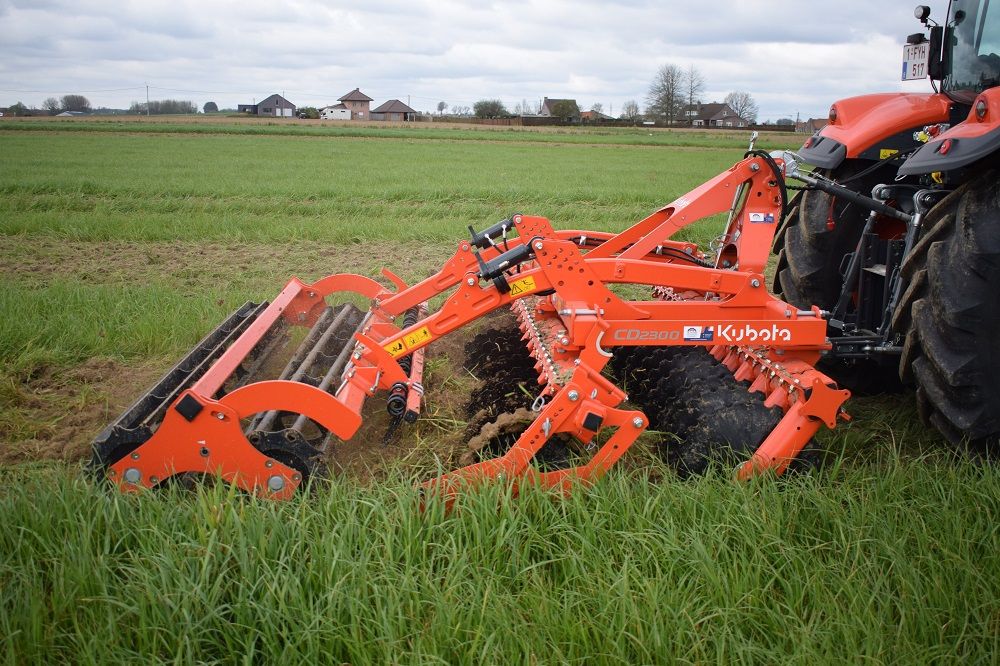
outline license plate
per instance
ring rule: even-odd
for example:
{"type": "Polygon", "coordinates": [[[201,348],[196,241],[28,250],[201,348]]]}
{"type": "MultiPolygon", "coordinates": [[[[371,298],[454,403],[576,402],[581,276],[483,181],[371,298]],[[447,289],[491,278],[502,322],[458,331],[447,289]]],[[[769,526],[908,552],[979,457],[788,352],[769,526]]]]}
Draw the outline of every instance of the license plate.
{"type": "Polygon", "coordinates": [[[909,44],[904,46],[903,54],[902,73],[902,80],[906,81],[911,80],[920,80],[926,78],[928,74],[929,48],[929,43],[926,42],[921,44],[909,44]]]}

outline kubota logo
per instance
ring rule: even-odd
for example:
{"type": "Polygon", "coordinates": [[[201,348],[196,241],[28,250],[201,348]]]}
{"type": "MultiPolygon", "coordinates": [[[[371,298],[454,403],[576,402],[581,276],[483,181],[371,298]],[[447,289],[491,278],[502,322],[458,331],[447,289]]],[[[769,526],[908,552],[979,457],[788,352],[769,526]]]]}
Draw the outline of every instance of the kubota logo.
{"type": "Polygon", "coordinates": [[[756,328],[748,324],[738,327],[731,324],[720,324],[716,328],[719,338],[728,342],[752,342],[791,341],[791,333],[789,329],[773,325],[769,328],[756,328]]]}

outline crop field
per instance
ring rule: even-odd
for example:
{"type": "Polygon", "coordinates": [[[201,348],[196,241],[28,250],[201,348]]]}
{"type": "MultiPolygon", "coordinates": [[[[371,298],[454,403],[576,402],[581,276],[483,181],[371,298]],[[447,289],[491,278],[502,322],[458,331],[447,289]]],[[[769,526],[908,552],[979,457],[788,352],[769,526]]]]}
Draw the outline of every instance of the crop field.
{"type": "MultiPolygon", "coordinates": [[[[740,484],[718,477],[680,481],[659,461],[659,436],[651,432],[605,480],[564,500],[527,488],[517,499],[501,484],[470,493],[449,514],[433,499],[422,512],[413,481],[452,467],[464,450],[462,402],[479,380],[462,355],[468,331],[429,347],[426,415],[386,447],[373,429],[330,453],[330,480],[285,504],[247,498],[220,484],[125,497],[108,492],[82,472],[91,439],[224,317],[246,301],[271,299],[292,275],[308,281],[339,271],[375,276],[384,265],[410,282],[424,277],[452,253],[470,224],[479,229],[517,211],[549,217],[557,227],[619,231],[724,169],[742,156],[748,137],[734,133],[443,126],[386,127],[232,121],[179,122],[155,120],[0,121],[0,628],[0,659],[7,663],[616,663],[994,663],[1000,651],[1000,477],[995,466],[955,454],[919,420],[909,394],[851,399],[852,422],[820,435],[826,465],[814,473],[740,484]]],[[[686,229],[686,238],[707,244],[720,230],[718,219],[686,229]]],[[[793,148],[801,137],[775,134],[761,137],[763,148],[793,148]]]]}

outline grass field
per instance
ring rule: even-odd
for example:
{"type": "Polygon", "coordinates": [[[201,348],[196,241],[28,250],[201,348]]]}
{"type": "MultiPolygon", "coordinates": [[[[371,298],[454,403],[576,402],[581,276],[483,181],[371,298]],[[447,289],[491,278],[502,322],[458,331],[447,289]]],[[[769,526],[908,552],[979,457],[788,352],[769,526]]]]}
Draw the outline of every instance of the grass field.
{"type": "MultiPolygon", "coordinates": [[[[411,480],[452,462],[462,424],[452,405],[473,382],[460,368],[460,339],[429,362],[428,416],[388,450],[368,441],[345,445],[334,482],[282,506],[235,495],[222,487],[138,497],[117,497],[92,484],[79,470],[94,435],[219,320],[247,299],[270,299],[292,274],[308,280],[341,270],[373,275],[385,264],[408,279],[420,278],[451,253],[469,223],[480,228],[516,210],[545,216],[561,228],[621,229],[732,164],[743,153],[745,136],[671,132],[346,127],[244,123],[90,122],[0,122],[0,553],[0,655],[8,663],[106,662],[593,663],[843,663],[994,663],[1000,646],[1000,477],[994,467],[950,456],[936,436],[920,424],[909,396],[855,399],[848,405],[855,421],[821,437],[831,461],[819,474],[738,485],[717,478],[680,483],[649,454],[650,439],[605,481],[564,501],[530,491],[516,501],[499,485],[468,496],[450,516],[435,504],[420,514],[411,480]]],[[[718,231],[710,224],[692,228],[688,237],[705,243],[718,231]]],[[[764,137],[765,147],[792,147],[796,137],[764,137]]]]}

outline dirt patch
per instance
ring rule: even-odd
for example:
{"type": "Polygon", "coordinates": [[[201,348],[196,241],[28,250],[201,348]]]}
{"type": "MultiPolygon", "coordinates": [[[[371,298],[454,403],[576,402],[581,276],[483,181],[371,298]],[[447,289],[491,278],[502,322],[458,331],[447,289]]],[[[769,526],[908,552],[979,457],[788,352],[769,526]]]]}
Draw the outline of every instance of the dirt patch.
{"type": "Polygon", "coordinates": [[[169,366],[168,360],[138,364],[127,364],[108,358],[93,358],[78,366],[69,368],[42,367],[26,378],[8,375],[3,377],[4,386],[0,396],[0,464],[36,460],[59,460],[75,462],[89,457],[91,441],[101,430],[134,402],[169,366]]]}
{"type": "MultiPolygon", "coordinates": [[[[136,242],[89,242],[34,236],[30,238],[8,237],[0,246],[0,281],[31,288],[44,287],[58,280],[70,280],[84,284],[112,284],[153,282],[181,287],[203,289],[206,283],[230,284],[235,279],[250,286],[277,291],[292,275],[311,281],[329,274],[346,270],[377,276],[386,258],[400,255],[398,245],[367,242],[334,244],[312,242],[274,243],[136,242]]],[[[407,269],[401,277],[409,281],[423,279],[432,267],[439,266],[454,249],[441,243],[407,248],[407,269]]]]}

